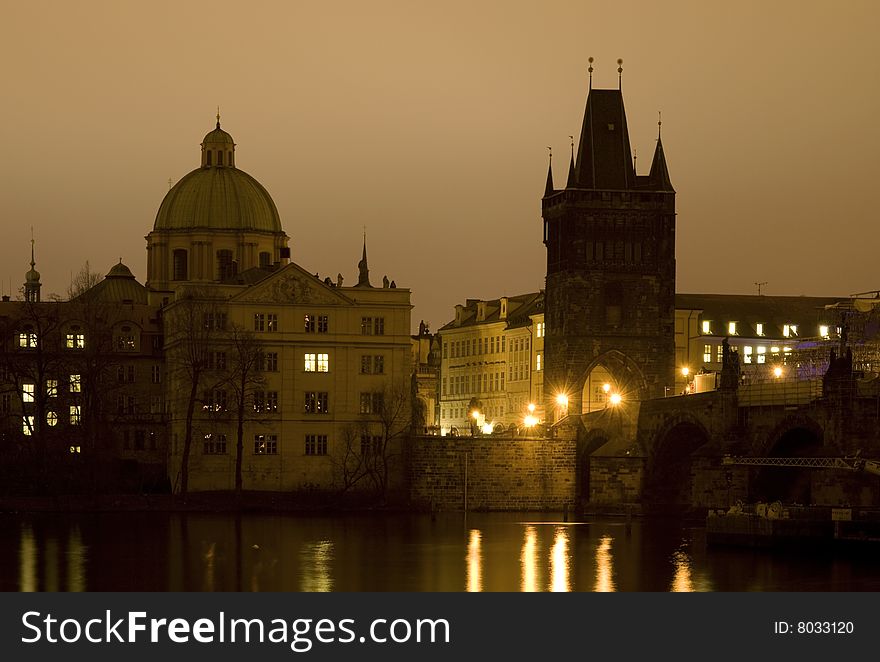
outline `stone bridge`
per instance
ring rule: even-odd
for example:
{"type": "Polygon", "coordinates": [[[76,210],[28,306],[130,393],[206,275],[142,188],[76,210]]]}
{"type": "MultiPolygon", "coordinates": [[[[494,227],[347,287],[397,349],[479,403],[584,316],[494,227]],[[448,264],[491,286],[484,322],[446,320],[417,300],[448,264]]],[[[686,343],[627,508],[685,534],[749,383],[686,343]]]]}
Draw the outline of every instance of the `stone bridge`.
{"type": "Polygon", "coordinates": [[[724,508],[737,501],[752,502],[759,500],[820,505],[880,506],[880,479],[871,475],[832,469],[733,466],[721,464],[725,455],[757,457],[815,457],[860,455],[865,458],[880,457],[880,389],[876,383],[846,379],[830,384],[825,380],[783,381],[745,385],[702,393],[620,404],[577,417],[569,416],[557,426],[557,436],[577,439],[577,494],[581,502],[599,508],[613,504],[636,504],[643,510],[679,508],[724,508]]]}

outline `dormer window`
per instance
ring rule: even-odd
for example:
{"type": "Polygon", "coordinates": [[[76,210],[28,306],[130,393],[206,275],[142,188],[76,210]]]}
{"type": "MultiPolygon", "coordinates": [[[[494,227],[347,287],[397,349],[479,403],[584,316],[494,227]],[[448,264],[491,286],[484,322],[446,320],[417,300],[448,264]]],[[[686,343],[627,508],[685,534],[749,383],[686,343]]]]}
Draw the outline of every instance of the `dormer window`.
{"type": "Polygon", "coordinates": [[[737,322],[729,322],[728,325],[728,335],[736,335],[737,333],[737,322]]]}
{"type": "Polygon", "coordinates": [[[829,326],[825,325],[820,325],[819,330],[819,334],[821,338],[826,339],[830,339],[830,333],[829,326]]]}
{"type": "Polygon", "coordinates": [[[797,325],[790,324],[786,324],[783,328],[783,333],[784,337],[788,338],[789,337],[793,337],[797,336],[797,325]]]}
{"type": "Polygon", "coordinates": [[[707,320],[703,320],[702,323],[701,327],[702,331],[702,334],[707,335],[711,335],[711,321],[707,320]]]}
{"type": "Polygon", "coordinates": [[[764,324],[762,323],[757,323],[756,326],[756,334],[758,337],[762,337],[765,335],[764,328],[764,324]]]}

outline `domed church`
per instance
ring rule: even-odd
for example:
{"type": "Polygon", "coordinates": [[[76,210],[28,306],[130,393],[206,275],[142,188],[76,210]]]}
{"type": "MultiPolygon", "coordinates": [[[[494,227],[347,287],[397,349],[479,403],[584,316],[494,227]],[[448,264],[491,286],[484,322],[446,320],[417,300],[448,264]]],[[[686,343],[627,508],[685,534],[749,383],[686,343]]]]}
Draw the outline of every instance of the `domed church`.
{"type": "Polygon", "coordinates": [[[218,112],[216,126],[202,141],[199,167],[188,173],[170,189],[159,207],[153,229],[147,236],[147,287],[155,291],[170,291],[182,282],[201,283],[229,281],[243,271],[257,267],[267,269],[286,264],[290,256],[289,239],[283,230],[276,206],[267,190],[253,177],[235,166],[235,141],[221,126],[218,112]]]}

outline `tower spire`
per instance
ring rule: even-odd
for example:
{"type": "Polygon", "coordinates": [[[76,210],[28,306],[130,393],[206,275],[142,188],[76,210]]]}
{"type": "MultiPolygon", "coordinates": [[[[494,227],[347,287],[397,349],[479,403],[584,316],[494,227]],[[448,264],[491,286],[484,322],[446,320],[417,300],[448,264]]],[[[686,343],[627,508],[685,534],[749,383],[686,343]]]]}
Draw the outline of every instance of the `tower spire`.
{"type": "Polygon", "coordinates": [[[552,175],[552,148],[548,146],[547,148],[549,151],[549,157],[548,170],[545,188],[544,197],[554,194],[555,190],[552,175]]]}
{"type": "Polygon", "coordinates": [[[26,279],[24,287],[25,300],[29,302],[39,302],[41,285],[39,272],[35,270],[35,242],[33,236],[33,227],[31,227],[31,254],[30,269],[26,274],[26,279]]]}
{"type": "Polygon", "coordinates": [[[570,148],[571,152],[570,161],[569,171],[567,181],[567,187],[574,187],[576,183],[575,169],[574,152],[574,139],[573,135],[570,135],[570,148]]]}
{"type": "Polygon", "coordinates": [[[358,265],[359,274],[357,287],[372,287],[369,281],[369,272],[367,258],[366,237],[366,233],[364,229],[363,240],[363,245],[362,258],[358,265]]]}
{"type": "Polygon", "coordinates": [[[589,90],[593,89],[592,88],[592,78],[593,68],[592,64],[594,60],[594,59],[591,55],[588,59],[589,65],[588,69],[589,77],[589,90]]]}

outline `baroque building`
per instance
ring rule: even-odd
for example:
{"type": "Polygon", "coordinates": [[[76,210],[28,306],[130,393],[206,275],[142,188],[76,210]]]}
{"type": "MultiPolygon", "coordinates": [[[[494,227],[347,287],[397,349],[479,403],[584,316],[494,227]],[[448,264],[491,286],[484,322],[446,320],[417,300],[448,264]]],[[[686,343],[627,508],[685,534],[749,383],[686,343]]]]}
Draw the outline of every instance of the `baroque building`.
{"type": "Polygon", "coordinates": [[[542,203],[543,240],[547,250],[546,296],[546,339],[545,404],[556,409],[556,419],[567,414],[587,413],[601,397],[604,384],[610,383],[614,391],[634,400],[663,396],[665,387],[673,383],[674,361],[675,257],[675,192],[671,184],[659,131],[649,175],[637,175],[633,162],[621,89],[594,89],[590,88],[576,158],[573,150],[565,187],[556,189],[549,169],[542,203]]]}
{"type": "MultiPolygon", "coordinates": [[[[0,376],[2,436],[16,452],[6,454],[0,468],[11,476],[32,457],[46,458],[36,474],[47,480],[77,473],[76,462],[93,468],[96,476],[132,476],[130,490],[165,482],[173,490],[370,490],[386,492],[400,476],[401,442],[410,429],[414,358],[410,324],[410,291],[383,277],[381,286],[371,281],[365,237],[356,282],[346,287],[343,276],[319,278],[291,261],[288,240],[272,197],[258,181],[237,167],[234,139],[220,127],[218,115],[216,127],[203,138],[198,166],[170,189],[160,205],[152,231],[147,236],[147,281],[142,286],[123,263],[113,267],[104,279],[89,278],[66,300],[40,301],[41,282],[32,257],[21,300],[0,303],[0,376]]],[[[118,482],[101,489],[121,489],[118,482]]]]}

